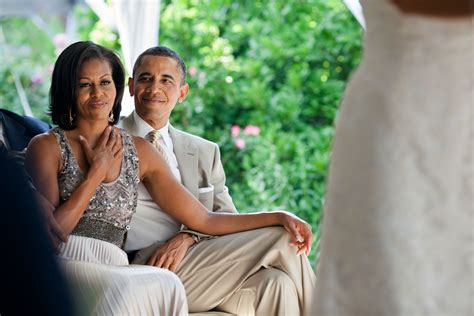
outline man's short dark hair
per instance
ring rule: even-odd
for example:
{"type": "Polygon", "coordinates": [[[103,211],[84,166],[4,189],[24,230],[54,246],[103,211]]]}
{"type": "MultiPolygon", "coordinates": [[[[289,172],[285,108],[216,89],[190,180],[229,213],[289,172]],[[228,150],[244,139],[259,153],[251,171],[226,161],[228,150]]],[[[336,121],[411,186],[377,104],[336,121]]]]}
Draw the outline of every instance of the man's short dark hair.
{"type": "Polygon", "coordinates": [[[179,66],[179,70],[182,76],[181,84],[185,84],[186,74],[186,66],[184,62],[177,52],[165,46],[156,46],[148,49],[139,55],[134,65],[133,70],[133,78],[135,75],[136,71],[141,64],[142,60],[145,56],[157,56],[168,57],[173,59],[177,62],[179,66]]]}
{"type": "Polygon", "coordinates": [[[49,108],[53,123],[66,130],[70,130],[76,128],[76,122],[75,118],[76,114],[77,92],[80,68],[86,60],[97,58],[108,62],[112,70],[112,77],[116,90],[116,95],[113,106],[112,111],[114,119],[112,124],[116,124],[119,120],[121,109],[121,103],[124,91],[125,81],[125,74],[123,66],[118,56],[111,50],[90,41],[81,41],[70,45],[61,53],[56,61],[53,72],[50,93],[50,103],[49,108]],[[73,118],[72,122],[70,118],[73,118]]]}

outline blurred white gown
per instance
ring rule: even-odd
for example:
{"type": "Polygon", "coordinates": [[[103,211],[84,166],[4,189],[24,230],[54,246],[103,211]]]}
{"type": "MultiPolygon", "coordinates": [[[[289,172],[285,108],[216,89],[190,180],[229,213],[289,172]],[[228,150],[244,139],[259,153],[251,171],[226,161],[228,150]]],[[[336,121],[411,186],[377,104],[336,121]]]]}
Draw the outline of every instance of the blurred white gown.
{"type": "Polygon", "coordinates": [[[314,304],[314,315],[473,315],[473,286],[474,220],[473,199],[474,83],[473,24],[471,18],[442,19],[401,13],[389,0],[361,0],[367,24],[363,60],[347,87],[337,122],[322,229],[321,255],[317,275],[317,292],[314,304]]]}

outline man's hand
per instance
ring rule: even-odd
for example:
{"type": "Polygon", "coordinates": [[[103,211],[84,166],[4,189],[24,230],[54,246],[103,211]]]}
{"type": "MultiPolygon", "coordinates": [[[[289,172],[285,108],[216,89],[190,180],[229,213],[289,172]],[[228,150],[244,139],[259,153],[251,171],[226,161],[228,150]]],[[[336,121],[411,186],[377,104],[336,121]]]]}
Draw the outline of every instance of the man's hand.
{"type": "Polygon", "coordinates": [[[167,269],[173,272],[175,272],[185,256],[188,250],[195,242],[189,233],[178,233],[176,236],[169,240],[158,248],[148,261],[147,264],[161,268],[167,269]]]}
{"type": "Polygon", "coordinates": [[[35,195],[44,218],[47,225],[47,230],[50,238],[56,250],[61,241],[62,242],[67,242],[67,237],[62,229],[55,219],[53,213],[55,209],[54,205],[48,200],[40,193],[38,191],[34,191],[35,195]]]}

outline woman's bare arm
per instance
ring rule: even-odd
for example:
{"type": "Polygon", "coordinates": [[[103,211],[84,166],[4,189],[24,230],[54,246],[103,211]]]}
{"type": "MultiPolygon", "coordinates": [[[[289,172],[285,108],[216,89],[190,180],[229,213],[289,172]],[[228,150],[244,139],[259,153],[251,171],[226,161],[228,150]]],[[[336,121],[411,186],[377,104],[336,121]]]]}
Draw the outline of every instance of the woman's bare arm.
{"type": "Polygon", "coordinates": [[[404,12],[408,13],[426,15],[436,16],[441,17],[457,17],[468,16],[473,14],[474,5],[472,0],[391,0],[398,8],[404,12]]]}
{"type": "Polygon", "coordinates": [[[221,235],[270,226],[281,225],[293,235],[293,242],[298,244],[298,248],[303,252],[309,253],[312,238],[310,226],[290,213],[284,212],[266,212],[247,214],[231,214],[210,212],[177,181],[158,152],[147,142],[139,137],[135,141],[140,161],[140,172],[143,183],[156,203],[166,212],[191,229],[212,235],[221,235]]]}
{"type": "Polygon", "coordinates": [[[107,169],[108,162],[111,158],[110,153],[106,150],[110,151],[111,143],[107,144],[110,132],[108,134],[104,132],[96,147],[102,147],[103,150],[95,156],[96,160],[91,164],[82,181],[70,196],[67,201],[60,205],[59,204],[58,172],[60,167],[60,154],[58,145],[55,136],[51,133],[39,135],[33,138],[28,146],[25,163],[27,169],[32,178],[36,188],[40,193],[56,207],[54,214],[56,220],[63,230],[66,235],[69,235],[78,222],[98,186],[103,182],[107,169]]]}

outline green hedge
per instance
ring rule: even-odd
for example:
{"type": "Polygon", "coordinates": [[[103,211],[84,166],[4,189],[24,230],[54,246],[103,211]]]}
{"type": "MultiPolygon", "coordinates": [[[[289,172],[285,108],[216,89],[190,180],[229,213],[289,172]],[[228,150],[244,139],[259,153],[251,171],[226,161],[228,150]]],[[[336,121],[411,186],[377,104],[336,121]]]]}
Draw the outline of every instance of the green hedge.
{"type": "MultiPolygon", "coordinates": [[[[283,1],[211,1],[174,1],[163,5],[160,27],[160,43],[169,46],[181,54],[191,71],[188,78],[191,88],[187,100],[176,108],[172,117],[174,123],[187,130],[215,141],[220,145],[231,194],[240,212],[282,208],[294,212],[312,224],[315,235],[315,247],[319,240],[318,228],[325,191],[325,180],[329,160],[334,121],[339,103],[349,75],[360,60],[362,30],[345,6],[341,1],[283,1]],[[260,127],[260,135],[244,135],[243,130],[248,124],[260,127]],[[241,127],[240,134],[232,138],[230,129],[234,124],[241,127]]],[[[311,258],[313,262],[317,255],[314,250],[311,258]]]]}

